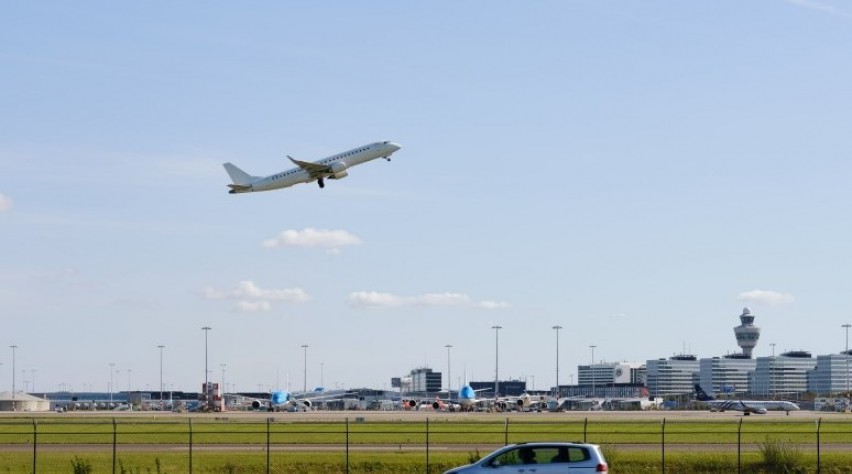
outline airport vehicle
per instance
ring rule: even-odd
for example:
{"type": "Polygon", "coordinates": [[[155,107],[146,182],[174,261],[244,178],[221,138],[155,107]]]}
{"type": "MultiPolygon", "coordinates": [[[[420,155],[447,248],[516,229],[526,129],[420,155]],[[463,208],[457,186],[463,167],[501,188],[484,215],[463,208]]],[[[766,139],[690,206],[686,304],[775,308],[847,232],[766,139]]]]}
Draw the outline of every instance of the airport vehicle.
{"type": "Polygon", "coordinates": [[[317,181],[320,188],[324,188],[326,179],[341,179],[348,176],[348,168],[379,158],[383,158],[389,161],[393,153],[401,149],[400,145],[391,141],[383,141],[369,144],[350,150],[313,162],[300,161],[288,156],[297,167],[286,171],[263,177],[251,175],[229,162],[223,164],[232,181],[229,193],[233,194],[274,190],[289,187],[296,184],[317,181]]]}
{"type": "Polygon", "coordinates": [[[546,474],[569,473],[575,474],[608,472],[608,465],[598,445],[581,443],[551,442],[534,442],[508,445],[493,452],[474,463],[448,470],[443,474],[468,474],[487,473],[491,474],[524,473],[546,474]]]}
{"type": "Polygon", "coordinates": [[[789,414],[790,411],[796,411],[801,410],[799,406],[792,402],[786,401],[764,400],[747,400],[727,399],[725,400],[717,399],[709,395],[701,388],[700,384],[696,384],[695,387],[697,400],[706,404],[710,407],[711,411],[718,411],[723,412],[727,410],[735,411],[739,411],[747,416],[752,413],[761,414],[765,414],[770,410],[785,411],[789,414]]]}

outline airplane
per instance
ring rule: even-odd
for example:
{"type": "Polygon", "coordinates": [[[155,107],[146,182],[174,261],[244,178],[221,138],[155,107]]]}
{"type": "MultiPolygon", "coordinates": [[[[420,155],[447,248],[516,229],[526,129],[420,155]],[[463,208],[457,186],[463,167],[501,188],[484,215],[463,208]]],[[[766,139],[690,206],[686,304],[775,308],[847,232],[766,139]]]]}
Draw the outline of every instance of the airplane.
{"type": "Polygon", "coordinates": [[[317,181],[320,188],[324,188],[326,179],[341,179],[348,176],[348,169],[356,165],[379,158],[383,158],[390,161],[392,154],[401,149],[400,145],[391,141],[383,141],[369,144],[350,150],[313,162],[300,161],[288,156],[297,167],[286,171],[263,177],[251,175],[229,162],[223,164],[233,183],[226,185],[231,188],[229,193],[233,194],[274,190],[289,187],[296,184],[317,181]]]}
{"type": "Polygon", "coordinates": [[[470,385],[466,384],[461,387],[458,393],[458,404],[462,411],[474,411],[475,406],[484,401],[477,399],[476,392],[470,385]]]}
{"type": "Polygon", "coordinates": [[[529,397],[526,393],[518,399],[513,399],[504,397],[492,398],[478,398],[476,392],[480,391],[491,390],[485,389],[474,390],[469,384],[464,384],[458,392],[458,399],[451,401],[457,405],[461,411],[473,411],[478,408],[489,406],[499,411],[505,411],[512,405],[520,407],[529,402],[529,398],[524,398],[524,396],[529,397]]]}
{"type": "Polygon", "coordinates": [[[695,387],[697,400],[705,403],[709,405],[712,411],[718,411],[723,412],[726,410],[741,411],[745,417],[752,413],[761,414],[766,414],[768,410],[786,411],[788,415],[790,411],[797,411],[801,408],[794,403],[787,401],[761,400],[720,400],[708,395],[701,387],[699,383],[695,387]]]}
{"type": "Polygon", "coordinates": [[[312,403],[310,399],[304,398],[295,398],[290,392],[284,391],[274,391],[268,400],[253,400],[251,403],[252,408],[256,410],[264,408],[268,411],[294,411],[299,409],[308,410],[312,407],[312,403]]]}
{"type": "Polygon", "coordinates": [[[431,408],[436,411],[448,411],[453,412],[461,410],[461,405],[455,401],[451,400],[446,400],[439,398],[441,397],[436,396],[435,400],[431,404],[431,408]]]}
{"type": "Polygon", "coordinates": [[[547,397],[540,395],[531,395],[525,392],[514,402],[519,411],[540,411],[547,408],[548,401],[547,397]]]}

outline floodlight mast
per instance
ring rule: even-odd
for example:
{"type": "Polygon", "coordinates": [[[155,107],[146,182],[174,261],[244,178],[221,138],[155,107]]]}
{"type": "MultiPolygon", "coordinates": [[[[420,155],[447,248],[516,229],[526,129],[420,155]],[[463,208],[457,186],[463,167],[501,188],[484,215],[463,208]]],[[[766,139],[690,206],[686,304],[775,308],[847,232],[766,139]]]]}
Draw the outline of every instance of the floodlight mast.
{"type": "Polygon", "coordinates": [[[494,383],[495,392],[494,396],[495,400],[499,397],[499,330],[503,328],[499,325],[495,325],[491,328],[495,330],[495,385],[494,383]]]}
{"type": "Polygon", "coordinates": [[[563,327],[559,325],[552,326],[556,333],[556,378],[555,391],[555,395],[558,400],[559,392],[559,332],[563,327]]]}
{"type": "Polygon", "coordinates": [[[158,345],[159,352],[160,372],[159,388],[160,396],[160,410],[164,412],[163,389],[163,353],[164,345],[158,345]]]}

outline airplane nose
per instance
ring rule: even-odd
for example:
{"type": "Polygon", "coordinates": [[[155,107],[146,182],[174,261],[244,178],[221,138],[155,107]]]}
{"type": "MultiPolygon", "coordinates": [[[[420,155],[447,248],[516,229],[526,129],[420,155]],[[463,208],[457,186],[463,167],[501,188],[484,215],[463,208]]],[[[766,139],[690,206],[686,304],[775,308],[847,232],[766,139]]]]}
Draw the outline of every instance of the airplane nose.
{"type": "Polygon", "coordinates": [[[387,143],[392,148],[394,152],[399,150],[400,148],[401,150],[401,145],[397,144],[399,143],[393,142],[392,141],[387,143]]]}

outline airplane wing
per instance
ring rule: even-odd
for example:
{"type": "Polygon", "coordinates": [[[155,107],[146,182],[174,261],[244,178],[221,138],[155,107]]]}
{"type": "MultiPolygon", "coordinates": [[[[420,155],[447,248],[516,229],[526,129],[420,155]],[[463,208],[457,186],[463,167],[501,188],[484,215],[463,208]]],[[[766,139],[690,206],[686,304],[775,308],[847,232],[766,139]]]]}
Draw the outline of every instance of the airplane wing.
{"type": "Polygon", "coordinates": [[[288,159],[289,159],[295,164],[304,170],[308,171],[312,178],[320,178],[325,176],[333,172],[329,166],[308,162],[297,160],[293,158],[288,155],[288,159]]]}

